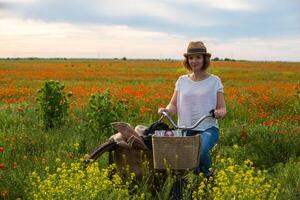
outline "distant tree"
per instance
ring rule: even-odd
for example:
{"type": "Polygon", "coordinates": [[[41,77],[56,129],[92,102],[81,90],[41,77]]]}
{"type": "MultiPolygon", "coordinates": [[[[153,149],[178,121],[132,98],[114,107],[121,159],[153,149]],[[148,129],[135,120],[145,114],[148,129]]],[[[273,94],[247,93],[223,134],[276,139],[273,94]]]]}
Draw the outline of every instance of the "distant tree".
{"type": "Polygon", "coordinates": [[[237,61],[235,59],[225,58],[224,61],[237,61]]]}
{"type": "Polygon", "coordinates": [[[220,61],[219,57],[216,57],[211,60],[213,61],[220,61]]]}

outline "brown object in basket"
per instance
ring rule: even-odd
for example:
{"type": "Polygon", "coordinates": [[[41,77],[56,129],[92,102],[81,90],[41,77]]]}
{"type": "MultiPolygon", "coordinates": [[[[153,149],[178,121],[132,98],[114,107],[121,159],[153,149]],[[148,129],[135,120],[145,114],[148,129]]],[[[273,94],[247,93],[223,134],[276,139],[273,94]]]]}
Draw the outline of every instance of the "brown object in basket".
{"type": "Polygon", "coordinates": [[[129,146],[135,149],[138,149],[147,150],[147,147],[143,141],[143,139],[138,134],[128,123],[120,122],[114,122],[110,124],[112,125],[112,127],[116,130],[120,132],[125,141],[129,144],[129,146]]]}
{"type": "Polygon", "coordinates": [[[188,169],[192,169],[198,166],[200,157],[200,147],[201,143],[199,134],[194,136],[180,137],[168,137],[158,136],[152,135],[153,155],[154,169],[166,169],[168,166],[172,169],[184,170],[188,169]]]}

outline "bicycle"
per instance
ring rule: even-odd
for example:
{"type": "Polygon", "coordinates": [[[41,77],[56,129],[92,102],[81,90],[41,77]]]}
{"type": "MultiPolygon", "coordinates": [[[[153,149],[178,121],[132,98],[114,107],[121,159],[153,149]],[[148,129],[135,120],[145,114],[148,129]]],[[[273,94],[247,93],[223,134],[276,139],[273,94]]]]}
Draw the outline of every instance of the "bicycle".
{"type": "MultiPolygon", "coordinates": [[[[172,134],[166,132],[165,136],[152,137],[153,149],[154,168],[159,170],[163,169],[170,168],[175,172],[176,180],[172,190],[172,199],[181,199],[181,192],[183,184],[181,176],[189,170],[194,170],[195,173],[199,173],[199,168],[198,168],[200,157],[200,150],[201,144],[200,139],[200,135],[198,134],[194,136],[187,136],[188,130],[192,130],[195,128],[207,118],[215,118],[214,114],[214,110],[210,110],[209,114],[205,115],[199,119],[196,123],[189,127],[181,126],[177,126],[170,116],[165,112],[159,113],[162,115],[159,121],[162,121],[163,118],[167,118],[174,128],[172,131],[176,133],[172,134]],[[169,165],[165,165],[161,162],[166,161],[170,164],[169,165]],[[160,151],[161,148],[167,151],[167,152],[160,151]],[[174,137],[170,137],[171,134],[174,137]],[[160,142],[156,140],[162,140],[160,142]],[[158,147],[158,150],[154,149],[158,147]]],[[[163,132],[158,132],[159,135],[164,135],[163,132]]]]}
{"type": "MultiPolygon", "coordinates": [[[[198,134],[195,136],[186,136],[187,131],[195,128],[203,121],[208,118],[214,118],[214,110],[211,110],[210,112],[202,117],[193,125],[189,127],[177,126],[170,116],[165,112],[160,112],[161,116],[157,122],[161,122],[166,117],[173,127],[173,129],[165,130],[166,131],[172,131],[176,133],[177,137],[163,136],[151,135],[152,141],[152,150],[148,150],[140,151],[132,149],[125,149],[121,147],[113,140],[109,140],[93,150],[89,155],[89,160],[96,161],[104,152],[109,152],[109,164],[116,163],[120,168],[125,166],[126,162],[123,162],[123,154],[131,154],[127,158],[129,159],[129,165],[134,168],[138,169],[143,167],[143,163],[146,159],[149,163],[150,172],[154,172],[156,170],[164,170],[168,167],[175,171],[177,181],[175,182],[172,193],[173,198],[180,199],[181,195],[182,182],[180,177],[180,175],[188,170],[194,169],[198,166],[200,157],[200,135],[198,134]],[[192,163],[186,162],[183,163],[188,165],[182,165],[182,163],[176,164],[172,164],[172,158],[174,161],[174,155],[172,155],[172,152],[163,154],[158,150],[164,147],[162,145],[166,145],[168,140],[178,142],[186,140],[187,142],[192,141],[198,141],[198,146],[193,147],[194,151],[194,156],[191,155],[192,163]],[[130,159],[135,158],[136,156],[143,159],[137,159],[132,163],[130,163],[130,159]],[[172,165],[167,165],[166,164],[165,160],[170,164],[172,165]],[[113,150],[116,153],[113,157],[113,150]],[[163,144],[159,141],[164,140],[163,144]],[[159,156],[162,159],[158,159],[159,156]],[[167,158],[162,158],[165,156],[167,158]]],[[[183,158],[187,158],[190,156],[183,156],[183,158]]]]}

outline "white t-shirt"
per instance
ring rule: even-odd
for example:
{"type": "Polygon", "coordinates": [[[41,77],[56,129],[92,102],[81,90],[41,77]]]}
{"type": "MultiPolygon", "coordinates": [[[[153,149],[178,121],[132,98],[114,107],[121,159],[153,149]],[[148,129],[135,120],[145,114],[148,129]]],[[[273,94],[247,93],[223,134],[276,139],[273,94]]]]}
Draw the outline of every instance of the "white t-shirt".
{"type": "MultiPolygon", "coordinates": [[[[217,101],[217,92],[224,92],[222,83],[219,77],[215,75],[211,74],[208,78],[200,81],[193,81],[188,75],[184,75],[180,76],[176,82],[175,87],[176,92],[177,90],[177,105],[178,121],[178,125],[187,127],[191,126],[197,122],[201,117],[209,113],[212,109],[216,109],[217,101]]],[[[207,118],[193,130],[204,130],[213,126],[218,127],[218,123],[216,119],[212,118],[207,118]]]]}

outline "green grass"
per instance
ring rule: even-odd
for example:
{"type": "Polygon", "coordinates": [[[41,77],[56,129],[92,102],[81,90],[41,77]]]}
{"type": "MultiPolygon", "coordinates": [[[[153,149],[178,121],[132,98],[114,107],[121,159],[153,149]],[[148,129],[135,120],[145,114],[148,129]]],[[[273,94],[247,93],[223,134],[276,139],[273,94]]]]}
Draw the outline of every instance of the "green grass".
{"type": "MultiPolygon", "coordinates": [[[[239,69],[224,62],[220,67],[210,68],[211,72],[218,75],[222,78],[225,88],[225,96],[228,112],[226,118],[219,121],[220,127],[220,137],[219,144],[215,150],[213,160],[216,160],[217,155],[225,158],[232,157],[240,164],[247,159],[253,160],[255,168],[268,169],[268,176],[273,180],[281,184],[284,190],[279,194],[279,199],[299,199],[300,171],[300,129],[299,124],[300,100],[298,96],[300,88],[294,90],[293,94],[288,94],[280,88],[273,87],[270,98],[266,100],[260,99],[265,94],[260,91],[249,91],[247,86],[272,86],[276,83],[287,83],[296,85],[299,80],[299,67],[295,67],[295,63],[286,63],[283,67],[277,66],[270,70],[258,71],[259,65],[254,63],[242,63],[239,69]],[[237,89],[237,97],[233,97],[226,93],[231,86],[237,89]],[[280,119],[279,123],[275,123],[271,126],[263,123],[273,119],[280,119]],[[260,118],[258,113],[265,113],[270,112],[269,117],[260,118]],[[246,98],[243,103],[238,103],[237,99],[240,95],[246,98]],[[256,108],[250,104],[258,100],[256,108]],[[238,150],[233,150],[233,145],[238,145],[238,150]],[[249,67],[244,69],[243,64],[249,67]],[[287,115],[292,118],[283,117],[287,115]]],[[[36,93],[33,93],[30,101],[13,104],[0,103],[0,147],[4,147],[4,151],[0,153],[0,164],[2,163],[6,166],[0,170],[0,194],[5,191],[9,192],[8,199],[27,198],[27,191],[30,187],[30,174],[34,171],[38,172],[41,176],[45,176],[45,168],[49,167],[53,173],[57,167],[56,159],[58,158],[68,163],[76,162],[87,153],[106,140],[108,136],[100,132],[94,132],[89,129],[87,115],[89,111],[86,98],[84,106],[74,108],[74,114],[69,116],[66,124],[60,128],[44,131],[40,124],[36,110],[37,103],[34,101],[36,93]],[[74,148],[75,143],[79,143],[79,149],[74,148]],[[14,161],[17,169],[12,169],[14,161]]],[[[141,85],[158,86],[157,94],[145,92],[150,97],[154,96],[158,97],[164,93],[171,94],[176,80],[171,77],[164,78],[166,74],[182,74],[186,72],[178,67],[169,67],[163,68],[158,64],[154,62],[153,67],[142,67],[143,61],[127,61],[108,61],[116,71],[121,70],[128,72],[130,76],[114,77],[72,77],[68,80],[60,80],[66,87],[79,86],[91,87],[97,85],[126,85],[138,87],[141,85]],[[150,74],[158,71],[160,75],[155,78],[147,80],[132,76],[132,73],[150,74]],[[126,64],[131,62],[135,64],[132,68],[121,67],[126,64]],[[170,88],[168,91],[161,91],[159,85],[170,88]],[[141,67],[136,66],[140,62],[141,67]]],[[[134,126],[140,124],[149,125],[159,118],[156,112],[158,104],[166,105],[168,100],[157,98],[154,105],[149,106],[152,110],[142,115],[139,111],[140,107],[146,105],[143,101],[134,97],[129,99],[131,117],[128,122],[134,126]]],[[[16,60],[12,61],[0,60],[1,70],[17,68],[21,71],[22,67],[16,67],[15,64],[39,64],[48,63],[58,64],[65,63],[70,66],[84,63],[83,69],[103,65],[97,60],[37,60],[16,60]]],[[[44,80],[29,80],[24,77],[19,77],[14,82],[15,86],[21,86],[35,89],[43,84],[44,80]]],[[[99,161],[101,167],[106,167],[108,160],[108,156],[104,155],[99,161]]],[[[6,80],[7,76],[0,79],[6,80]]],[[[165,194],[160,194],[162,199],[165,194]]]]}

